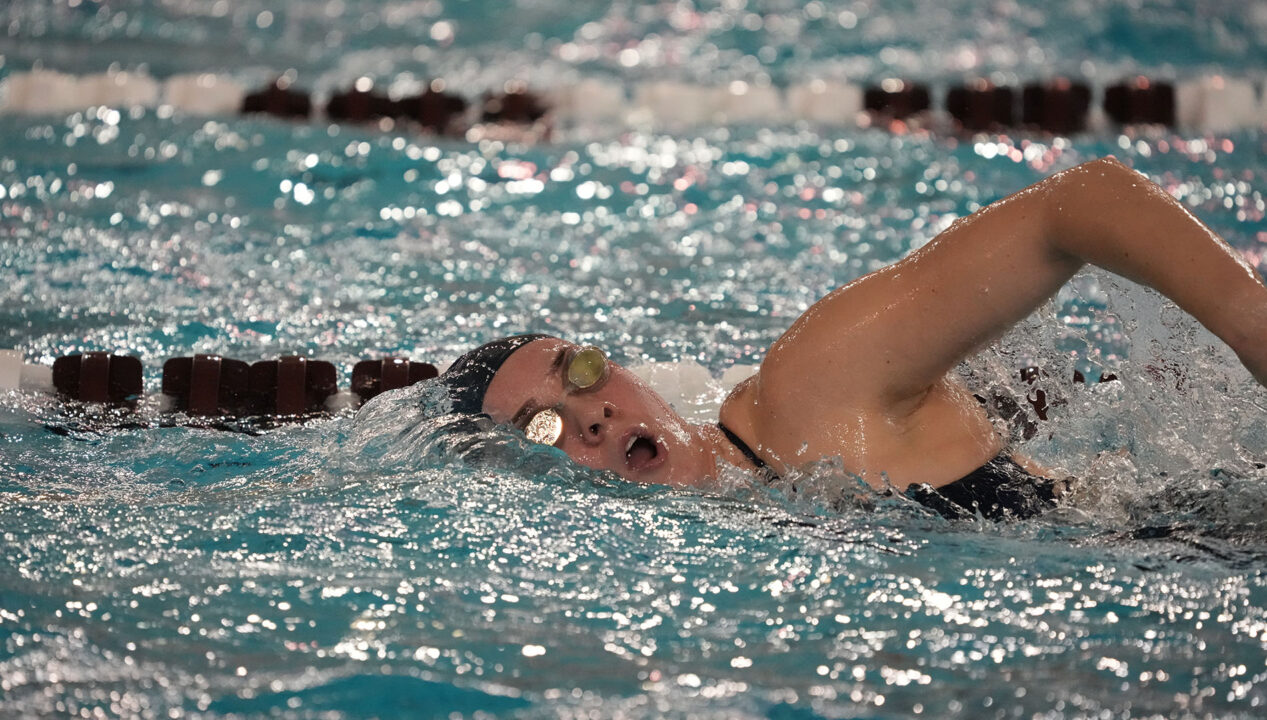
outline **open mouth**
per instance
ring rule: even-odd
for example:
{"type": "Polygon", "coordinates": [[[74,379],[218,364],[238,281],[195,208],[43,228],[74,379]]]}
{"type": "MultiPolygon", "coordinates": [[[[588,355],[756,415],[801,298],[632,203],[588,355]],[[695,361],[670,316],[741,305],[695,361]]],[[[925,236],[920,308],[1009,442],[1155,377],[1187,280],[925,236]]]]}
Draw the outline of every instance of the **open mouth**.
{"type": "Polygon", "coordinates": [[[665,454],[657,441],[650,435],[638,431],[626,440],[625,451],[626,466],[635,471],[647,470],[657,466],[664,461],[665,454]]]}

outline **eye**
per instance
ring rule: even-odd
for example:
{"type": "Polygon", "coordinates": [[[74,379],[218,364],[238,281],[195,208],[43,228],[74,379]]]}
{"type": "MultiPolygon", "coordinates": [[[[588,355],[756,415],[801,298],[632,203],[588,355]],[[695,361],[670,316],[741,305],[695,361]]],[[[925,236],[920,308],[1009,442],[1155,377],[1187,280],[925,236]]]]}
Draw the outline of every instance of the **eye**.
{"type": "Polygon", "coordinates": [[[529,440],[546,445],[555,445],[561,437],[563,429],[563,420],[555,409],[549,408],[537,412],[526,425],[524,431],[529,440]]]}

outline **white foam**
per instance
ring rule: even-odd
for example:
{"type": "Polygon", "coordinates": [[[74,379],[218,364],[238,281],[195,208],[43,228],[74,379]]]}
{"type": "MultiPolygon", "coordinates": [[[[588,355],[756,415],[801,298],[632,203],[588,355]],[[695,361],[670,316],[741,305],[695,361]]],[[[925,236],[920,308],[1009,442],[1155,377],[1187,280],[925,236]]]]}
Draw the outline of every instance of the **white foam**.
{"type": "Polygon", "coordinates": [[[337,413],[341,411],[356,409],[360,403],[360,398],[356,394],[349,390],[341,390],[328,396],[324,404],[325,409],[329,412],[333,413],[337,413]]]}
{"type": "Polygon", "coordinates": [[[240,111],[246,92],[244,88],[231,78],[209,73],[171,76],[166,82],[163,89],[163,102],[182,112],[192,115],[222,115],[235,114],[240,111]]]}
{"type": "Polygon", "coordinates": [[[852,126],[857,124],[857,119],[864,110],[864,96],[863,89],[856,85],[831,81],[815,80],[810,82],[791,86],[787,92],[788,108],[795,118],[822,125],[837,126],[852,126]]]}
{"type": "Polygon", "coordinates": [[[1249,80],[1217,76],[1210,76],[1181,83],[1176,87],[1176,123],[1180,128],[1212,133],[1221,133],[1243,128],[1254,127],[1260,123],[1262,115],[1255,88],[1249,80]]]}
{"type": "Polygon", "coordinates": [[[727,392],[741,382],[755,375],[759,369],[759,365],[750,365],[738,364],[732,366],[723,372],[720,380],[721,384],[727,392]]]}
{"type": "Polygon", "coordinates": [[[725,371],[719,379],[712,376],[705,367],[690,359],[672,362],[659,362],[633,366],[627,368],[643,380],[687,420],[702,422],[716,419],[722,403],[732,388],[739,382],[753,375],[757,371],[757,366],[737,365],[725,371]]]}
{"type": "Polygon", "coordinates": [[[715,418],[724,397],[724,390],[719,382],[700,364],[690,360],[682,360],[674,362],[659,362],[629,367],[630,371],[644,380],[681,415],[689,420],[699,420],[704,414],[715,418]]]}

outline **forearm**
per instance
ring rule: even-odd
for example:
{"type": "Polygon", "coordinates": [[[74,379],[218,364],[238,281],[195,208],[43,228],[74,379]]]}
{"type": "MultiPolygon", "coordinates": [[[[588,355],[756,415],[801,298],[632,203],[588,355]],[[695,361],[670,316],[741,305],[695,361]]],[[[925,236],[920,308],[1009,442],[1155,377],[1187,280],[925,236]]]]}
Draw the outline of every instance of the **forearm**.
{"type": "Polygon", "coordinates": [[[1255,270],[1239,254],[1160,187],[1111,158],[1081,165],[1049,180],[1046,189],[1046,241],[1055,250],[1159,290],[1231,346],[1259,381],[1267,385],[1267,289],[1255,270]]]}

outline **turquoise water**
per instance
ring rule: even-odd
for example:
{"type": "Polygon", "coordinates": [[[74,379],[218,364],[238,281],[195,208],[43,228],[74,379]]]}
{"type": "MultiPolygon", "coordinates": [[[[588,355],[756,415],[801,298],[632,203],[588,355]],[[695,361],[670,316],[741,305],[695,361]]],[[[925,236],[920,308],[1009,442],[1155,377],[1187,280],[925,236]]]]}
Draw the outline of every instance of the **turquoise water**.
{"type": "MultiPolygon", "coordinates": [[[[1015,524],[947,522],[912,504],[868,492],[827,463],[790,493],[733,472],[713,494],[640,487],[573,467],[556,454],[496,431],[466,446],[421,417],[427,387],[387,396],[365,411],[249,435],[162,425],[150,408],[113,431],[89,412],[26,393],[0,398],[0,715],[13,716],[237,717],[1262,717],[1267,696],[1267,471],[1267,396],[1214,340],[1151,293],[1092,272],[961,370],[980,391],[1026,395],[1015,370],[1042,364],[1053,417],[1020,450],[1084,481],[1066,508],[1015,524]],[[1122,382],[1082,387],[1065,382],[1074,369],[1117,372],[1122,382]]],[[[356,360],[392,353],[445,362],[473,343],[514,331],[551,331],[604,346],[621,363],[697,360],[717,375],[734,363],[749,363],[822,293],[919,247],[955,218],[1056,170],[1111,151],[1177,195],[1262,270],[1264,139],[1257,130],[1216,137],[1157,134],[951,138],[853,129],[706,127],[673,133],[576,127],[537,147],[441,140],[406,132],[108,109],[62,117],[0,117],[0,342],[41,363],[76,350],[128,351],[143,358],[151,393],[166,357],[211,351],[250,361],[296,351],[336,362],[343,387],[356,360]]],[[[694,26],[665,6],[344,3],[329,4],[159,4],[9,4],[2,73],[34,63],[80,73],[145,61],[156,76],[204,68],[248,78],[293,65],[317,88],[334,86],[370,66],[480,80],[515,77],[525,56],[547,77],[618,72],[615,50],[653,31],[680,59],[619,72],[729,78],[744,53],[774,78],[840,63],[882,73],[881,47],[915,47],[935,81],[966,45],[1025,80],[1044,66],[1163,68],[1156,41],[1178,48],[1172,72],[1262,67],[1261,4],[1204,3],[1196,9],[1089,2],[1058,18],[1037,3],[879,8],[869,3],[704,6],[694,26]],[[567,62],[558,54],[564,43],[596,48],[597,58],[567,62]],[[430,31],[441,20],[457,29],[447,49],[430,31]],[[854,14],[860,38],[838,32],[843,14],[854,14]],[[742,29],[754,12],[764,16],[761,32],[742,29]]]]}

